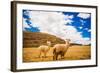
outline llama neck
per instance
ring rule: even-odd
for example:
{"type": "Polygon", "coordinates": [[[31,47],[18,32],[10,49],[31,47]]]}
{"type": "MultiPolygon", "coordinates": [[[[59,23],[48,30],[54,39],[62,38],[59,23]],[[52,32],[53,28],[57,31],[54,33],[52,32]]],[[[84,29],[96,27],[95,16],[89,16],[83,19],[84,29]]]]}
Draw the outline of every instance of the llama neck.
{"type": "Polygon", "coordinates": [[[48,46],[48,52],[50,50],[50,46],[48,46]]]}
{"type": "Polygon", "coordinates": [[[70,44],[69,41],[66,41],[66,45],[69,45],[70,44]]]}

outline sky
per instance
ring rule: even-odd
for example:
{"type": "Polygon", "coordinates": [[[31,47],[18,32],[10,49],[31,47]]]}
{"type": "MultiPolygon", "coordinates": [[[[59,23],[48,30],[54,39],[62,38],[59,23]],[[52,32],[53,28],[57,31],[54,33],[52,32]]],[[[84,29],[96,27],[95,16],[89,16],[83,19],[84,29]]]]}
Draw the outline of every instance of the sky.
{"type": "Polygon", "coordinates": [[[72,43],[83,44],[83,45],[87,45],[91,43],[91,15],[90,13],[74,12],[70,12],[54,11],[43,11],[27,10],[23,10],[23,31],[36,32],[42,32],[51,34],[56,36],[60,38],[65,40],[66,39],[70,39],[72,43]]]}

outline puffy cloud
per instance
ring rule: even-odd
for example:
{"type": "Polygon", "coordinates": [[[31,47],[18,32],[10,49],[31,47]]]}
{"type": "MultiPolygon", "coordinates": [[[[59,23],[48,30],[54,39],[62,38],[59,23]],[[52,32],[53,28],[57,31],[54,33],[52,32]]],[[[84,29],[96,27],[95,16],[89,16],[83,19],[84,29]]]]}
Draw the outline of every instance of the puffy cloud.
{"type": "MultiPolygon", "coordinates": [[[[30,18],[32,23],[31,25],[34,27],[39,27],[37,28],[41,31],[39,32],[43,32],[48,33],[54,35],[63,39],[71,39],[72,44],[73,43],[84,44],[82,45],[90,44],[90,40],[88,38],[88,40],[82,37],[81,33],[77,31],[77,30],[74,26],[68,25],[67,26],[68,22],[70,24],[74,21],[72,20],[74,17],[74,15],[65,15],[61,12],[50,12],[36,11],[29,11],[30,18]]],[[[24,27],[27,27],[29,26],[26,26],[26,23],[24,27]]]]}
{"type": "Polygon", "coordinates": [[[25,28],[30,28],[28,24],[26,22],[27,19],[23,19],[23,30],[25,30],[25,28]]]}
{"type": "Polygon", "coordinates": [[[91,30],[88,30],[88,32],[91,32],[91,30]]]}
{"type": "Polygon", "coordinates": [[[81,25],[85,25],[83,24],[87,22],[85,21],[80,19],[81,25]]]}
{"type": "Polygon", "coordinates": [[[46,32],[58,34],[58,32],[60,32],[59,28],[60,29],[62,29],[66,27],[66,25],[63,25],[71,22],[67,22],[69,21],[64,19],[65,17],[65,15],[63,13],[59,12],[60,13],[56,12],[43,12],[39,11],[41,12],[37,11],[30,11],[30,16],[32,17],[30,17],[32,22],[35,23],[31,25],[35,26],[33,25],[36,24],[37,26],[35,27],[39,27],[40,31],[42,32],[46,32]]]}
{"type": "Polygon", "coordinates": [[[90,38],[82,38],[78,40],[77,39],[76,43],[84,45],[87,45],[91,43],[90,38]]]}
{"type": "Polygon", "coordinates": [[[84,27],[81,26],[78,28],[82,29],[84,27]]]}
{"type": "Polygon", "coordinates": [[[90,17],[90,14],[88,13],[79,13],[77,16],[81,18],[86,19],[90,17]]]}
{"type": "Polygon", "coordinates": [[[75,27],[71,26],[67,26],[66,30],[65,31],[64,30],[65,34],[63,32],[64,36],[63,38],[65,39],[68,38],[66,39],[71,39],[71,42],[74,43],[86,45],[90,44],[91,42],[89,38],[83,38],[81,34],[83,33],[77,31],[75,27]]]}
{"type": "Polygon", "coordinates": [[[65,15],[64,18],[65,19],[67,23],[71,24],[73,21],[72,19],[75,17],[72,15],[65,15]]]}
{"type": "Polygon", "coordinates": [[[83,29],[88,31],[90,29],[87,28],[85,28],[83,29]]]}

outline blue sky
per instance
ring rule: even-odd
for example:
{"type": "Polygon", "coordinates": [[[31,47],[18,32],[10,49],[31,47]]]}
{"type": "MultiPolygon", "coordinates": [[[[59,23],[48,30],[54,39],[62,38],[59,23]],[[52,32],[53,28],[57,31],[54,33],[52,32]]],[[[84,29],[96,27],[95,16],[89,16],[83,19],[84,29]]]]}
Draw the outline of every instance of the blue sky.
{"type": "MultiPolygon", "coordinates": [[[[83,18],[77,17],[77,16],[79,13],[78,12],[63,12],[66,15],[67,13],[68,15],[74,15],[74,17],[73,20],[74,22],[72,22],[72,24],[69,24],[69,25],[75,26],[75,27],[79,32],[82,32],[82,35],[83,37],[88,37],[91,38],[91,32],[88,32],[88,30],[91,30],[91,17],[88,18],[86,19],[83,19],[83,18]],[[82,28],[80,28],[81,26],[82,28]],[[86,30],[86,29],[88,29],[86,30]],[[83,22],[82,21],[83,21],[83,22]],[[83,25],[82,24],[83,24],[83,25]]],[[[67,25],[68,25],[68,24],[67,25]]]]}
{"type": "MultiPolygon", "coordinates": [[[[44,29],[42,28],[45,27],[45,30],[49,31],[51,29],[52,31],[49,32],[53,32],[53,30],[49,25],[51,25],[52,23],[52,26],[54,25],[53,24],[56,25],[57,26],[60,24],[58,23],[62,23],[59,25],[63,24],[61,25],[63,26],[59,26],[62,27],[64,26],[65,30],[67,30],[67,28],[65,28],[66,26],[70,26],[74,28],[76,32],[77,30],[78,34],[80,34],[82,38],[86,38],[91,39],[91,14],[89,13],[71,12],[60,12],[60,11],[52,13],[53,12],[47,11],[37,11],[27,10],[23,10],[23,26],[25,31],[33,32],[37,32],[44,31],[44,29]],[[43,24],[47,23],[49,24],[47,25],[47,26],[43,24]],[[64,17],[63,19],[62,21],[62,17],[64,17]],[[57,16],[58,14],[58,18],[57,16]],[[56,22],[54,23],[52,22],[56,22]],[[43,27],[42,26],[43,25],[44,25],[43,27]],[[50,24],[49,23],[50,21],[50,24]]],[[[58,31],[57,29],[58,33],[56,34],[56,32],[54,31],[55,33],[54,34],[57,35],[58,35],[59,32],[59,29],[58,31]]],[[[74,29],[70,30],[72,29],[69,30],[71,31],[74,29]]],[[[53,28],[55,28],[55,26],[53,27],[53,28]]],[[[75,35],[73,36],[72,34],[73,38],[75,35]]],[[[58,27],[58,29],[60,28],[58,27]]]]}

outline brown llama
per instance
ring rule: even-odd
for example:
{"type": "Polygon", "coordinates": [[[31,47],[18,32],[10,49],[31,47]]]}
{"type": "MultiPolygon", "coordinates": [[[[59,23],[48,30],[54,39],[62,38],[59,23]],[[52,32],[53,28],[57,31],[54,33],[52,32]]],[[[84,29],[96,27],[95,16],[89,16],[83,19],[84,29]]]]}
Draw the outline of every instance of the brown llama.
{"type": "Polygon", "coordinates": [[[61,59],[63,59],[65,54],[67,51],[70,45],[69,41],[70,43],[70,40],[66,40],[65,42],[67,43],[63,44],[58,44],[54,45],[53,50],[53,60],[57,60],[59,55],[61,56],[61,59]]]}

